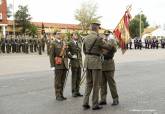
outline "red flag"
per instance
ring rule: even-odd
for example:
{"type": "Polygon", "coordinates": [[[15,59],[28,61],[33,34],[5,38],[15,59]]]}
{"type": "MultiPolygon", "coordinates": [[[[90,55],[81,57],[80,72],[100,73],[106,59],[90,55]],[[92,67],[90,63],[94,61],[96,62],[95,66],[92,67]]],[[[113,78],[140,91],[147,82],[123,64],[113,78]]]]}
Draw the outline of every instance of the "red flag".
{"type": "Polygon", "coordinates": [[[118,41],[121,49],[122,49],[122,53],[124,54],[126,50],[125,45],[126,47],[126,45],[130,39],[129,28],[129,24],[131,17],[128,9],[126,12],[125,10],[125,13],[121,19],[117,26],[114,30],[113,32],[115,37],[118,41]]]}

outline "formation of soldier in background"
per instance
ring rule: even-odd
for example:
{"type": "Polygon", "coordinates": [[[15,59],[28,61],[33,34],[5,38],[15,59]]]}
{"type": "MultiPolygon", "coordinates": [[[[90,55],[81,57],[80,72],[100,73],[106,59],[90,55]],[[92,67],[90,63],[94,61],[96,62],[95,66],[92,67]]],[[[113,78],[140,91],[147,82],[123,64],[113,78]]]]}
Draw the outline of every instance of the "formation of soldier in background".
{"type": "Polygon", "coordinates": [[[163,38],[159,40],[155,38],[151,39],[147,39],[146,37],[145,42],[145,48],[148,49],[158,49],[160,47],[161,48],[165,48],[165,39],[163,39],[163,38]]]}
{"type": "Polygon", "coordinates": [[[148,49],[152,49],[165,48],[165,38],[162,38],[159,40],[155,38],[145,38],[144,42],[141,42],[143,41],[139,38],[135,38],[134,40],[130,40],[126,46],[127,49],[134,49],[132,48],[136,49],[140,49],[141,50],[143,48],[148,49]]]}
{"type": "MultiPolygon", "coordinates": [[[[43,52],[47,51],[47,55],[49,55],[49,48],[52,40],[52,36],[49,34],[45,35],[41,35],[34,38],[33,38],[30,36],[17,36],[16,38],[12,38],[12,36],[8,36],[5,38],[1,38],[0,41],[0,53],[25,53],[25,54],[38,52],[39,55],[42,55],[42,51],[43,52]]],[[[140,49],[140,50],[144,48],[147,49],[156,49],[160,48],[165,49],[165,38],[162,38],[159,40],[155,38],[146,38],[143,43],[142,40],[140,38],[136,38],[131,40],[126,45],[127,50],[128,49],[140,49]]]]}
{"type": "Polygon", "coordinates": [[[29,36],[17,36],[16,38],[12,38],[12,36],[8,36],[5,38],[1,38],[0,41],[0,52],[3,53],[25,53],[25,54],[38,52],[40,56],[43,53],[41,52],[45,52],[46,48],[47,50],[47,54],[49,54],[48,50],[50,43],[50,39],[49,39],[46,37],[42,37],[38,38],[38,37],[33,38],[29,36]],[[47,49],[46,47],[45,49],[46,44],[47,45],[47,49]]]}

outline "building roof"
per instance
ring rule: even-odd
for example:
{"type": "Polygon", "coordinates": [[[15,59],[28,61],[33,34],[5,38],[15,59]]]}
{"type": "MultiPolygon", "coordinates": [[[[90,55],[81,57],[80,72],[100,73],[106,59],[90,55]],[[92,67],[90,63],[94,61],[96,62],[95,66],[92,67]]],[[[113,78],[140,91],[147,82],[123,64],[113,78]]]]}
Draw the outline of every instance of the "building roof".
{"type": "Polygon", "coordinates": [[[142,35],[147,34],[151,33],[157,29],[157,27],[147,27],[149,28],[145,28],[143,33],[144,34],[142,35]]]}
{"type": "MultiPolygon", "coordinates": [[[[52,28],[65,29],[73,29],[78,30],[76,29],[81,29],[79,25],[77,24],[68,24],[58,23],[54,23],[40,22],[33,22],[31,23],[38,27],[42,28],[42,24],[43,24],[45,28],[52,28]]],[[[9,20],[8,23],[8,25],[13,25],[13,21],[11,20],[9,20]]]]}
{"type": "Polygon", "coordinates": [[[53,23],[39,22],[32,22],[35,26],[39,27],[43,27],[42,26],[43,23],[44,27],[49,28],[50,27],[51,29],[51,27],[55,28],[64,29],[80,29],[80,26],[76,24],[69,24],[57,23],[53,23]]]}

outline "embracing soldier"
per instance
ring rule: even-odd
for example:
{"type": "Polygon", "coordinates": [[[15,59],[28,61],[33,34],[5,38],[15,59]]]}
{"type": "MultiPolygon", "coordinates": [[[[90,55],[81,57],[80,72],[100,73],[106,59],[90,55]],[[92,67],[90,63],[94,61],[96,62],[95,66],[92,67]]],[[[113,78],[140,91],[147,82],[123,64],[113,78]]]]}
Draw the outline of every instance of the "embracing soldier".
{"type": "Polygon", "coordinates": [[[110,50],[104,49],[103,52],[104,60],[102,64],[103,65],[102,68],[102,73],[101,88],[100,93],[101,99],[99,103],[101,105],[106,105],[107,103],[106,99],[107,95],[107,83],[108,83],[113,101],[112,105],[115,106],[113,105],[117,105],[119,104],[119,100],[117,99],[119,99],[117,91],[116,83],[114,78],[115,68],[115,64],[113,59],[114,55],[117,50],[117,45],[114,39],[110,37],[110,33],[112,33],[108,30],[107,29],[104,33],[105,37],[105,39],[104,39],[106,44],[111,48],[110,50]]]}
{"type": "Polygon", "coordinates": [[[92,22],[91,25],[91,33],[89,35],[88,34],[84,40],[83,50],[85,54],[85,59],[84,66],[86,69],[86,85],[84,97],[83,106],[84,109],[88,109],[90,108],[89,101],[89,97],[91,93],[91,92],[93,88],[92,103],[92,108],[93,110],[97,110],[102,109],[101,105],[100,107],[98,101],[99,97],[99,93],[100,83],[102,72],[102,62],[101,58],[102,50],[103,48],[107,49],[108,48],[103,41],[101,37],[100,37],[98,32],[100,28],[100,23],[98,22],[92,22]]]}

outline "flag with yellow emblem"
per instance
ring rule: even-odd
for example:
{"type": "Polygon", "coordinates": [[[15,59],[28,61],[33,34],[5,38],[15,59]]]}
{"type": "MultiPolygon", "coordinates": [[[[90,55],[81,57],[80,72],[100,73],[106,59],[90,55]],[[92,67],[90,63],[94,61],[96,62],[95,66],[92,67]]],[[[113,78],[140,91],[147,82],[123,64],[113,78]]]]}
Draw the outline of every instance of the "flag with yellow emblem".
{"type": "Polygon", "coordinates": [[[129,28],[129,24],[131,17],[130,12],[131,6],[129,6],[125,12],[123,16],[116,27],[113,32],[115,37],[117,40],[121,49],[123,54],[125,53],[126,49],[126,45],[129,41],[130,39],[129,28]]]}

